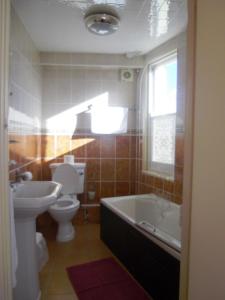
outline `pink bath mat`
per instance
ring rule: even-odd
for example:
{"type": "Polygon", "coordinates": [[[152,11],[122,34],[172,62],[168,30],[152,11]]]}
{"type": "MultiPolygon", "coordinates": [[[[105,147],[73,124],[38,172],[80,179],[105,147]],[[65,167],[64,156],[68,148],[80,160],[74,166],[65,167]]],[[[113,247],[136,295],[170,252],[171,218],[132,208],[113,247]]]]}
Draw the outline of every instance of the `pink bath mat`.
{"type": "Polygon", "coordinates": [[[146,293],[134,280],[113,258],[108,258],[80,265],[67,268],[67,271],[72,284],[80,300],[149,300],[150,298],[146,293]]]}

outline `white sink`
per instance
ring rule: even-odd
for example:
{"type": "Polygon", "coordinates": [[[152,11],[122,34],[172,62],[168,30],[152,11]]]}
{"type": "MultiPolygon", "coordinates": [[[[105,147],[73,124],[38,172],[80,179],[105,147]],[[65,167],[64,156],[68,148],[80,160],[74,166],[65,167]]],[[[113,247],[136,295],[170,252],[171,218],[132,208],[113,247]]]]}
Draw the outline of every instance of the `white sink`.
{"type": "Polygon", "coordinates": [[[13,300],[36,300],[41,298],[41,292],[39,286],[36,246],[36,217],[47,210],[50,205],[54,204],[61,191],[61,184],[50,181],[31,181],[29,182],[25,182],[21,184],[17,184],[14,188],[13,197],[15,217],[15,221],[16,237],[18,253],[18,266],[16,274],[17,284],[13,291],[14,295],[13,300]]]}
{"type": "Polygon", "coordinates": [[[61,184],[55,182],[49,181],[30,181],[20,184],[18,184],[13,195],[14,209],[16,218],[19,217],[25,218],[28,217],[36,217],[40,214],[47,210],[50,205],[54,204],[61,191],[61,184]]]}

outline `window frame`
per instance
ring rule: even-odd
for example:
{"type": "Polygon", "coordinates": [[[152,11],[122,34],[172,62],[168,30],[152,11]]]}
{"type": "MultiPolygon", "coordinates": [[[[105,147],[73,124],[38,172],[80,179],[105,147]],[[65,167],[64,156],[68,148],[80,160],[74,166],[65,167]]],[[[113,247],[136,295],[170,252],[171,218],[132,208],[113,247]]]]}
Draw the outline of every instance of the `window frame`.
{"type": "MultiPolygon", "coordinates": [[[[146,120],[146,124],[144,127],[144,136],[143,159],[144,162],[143,167],[143,172],[151,175],[164,178],[168,180],[174,181],[175,177],[175,169],[176,147],[176,124],[177,106],[175,113],[171,113],[159,115],[151,116],[150,111],[152,103],[154,106],[154,100],[150,102],[150,97],[154,97],[154,71],[156,67],[165,62],[168,62],[176,59],[177,67],[177,72],[176,77],[178,78],[178,56],[177,49],[173,50],[173,51],[166,54],[162,57],[155,60],[149,63],[147,70],[148,70],[147,75],[147,93],[145,111],[145,115],[144,119],[146,120]],[[151,124],[153,119],[158,117],[169,116],[173,115],[175,116],[174,151],[174,160],[173,164],[168,164],[161,162],[156,162],[152,161],[152,135],[151,124]]],[[[178,83],[177,85],[178,79],[176,83],[176,91],[177,91],[178,83]]],[[[176,105],[177,103],[177,93],[176,94],[176,105]]]]}

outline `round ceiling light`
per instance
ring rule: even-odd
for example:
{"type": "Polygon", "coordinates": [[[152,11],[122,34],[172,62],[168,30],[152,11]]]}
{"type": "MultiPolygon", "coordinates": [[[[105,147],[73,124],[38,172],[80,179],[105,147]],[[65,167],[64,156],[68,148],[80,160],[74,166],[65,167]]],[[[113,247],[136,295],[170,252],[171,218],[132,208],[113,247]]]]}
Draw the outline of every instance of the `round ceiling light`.
{"type": "Polygon", "coordinates": [[[90,32],[100,36],[112,34],[118,30],[120,21],[118,16],[115,15],[107,12],[103,13],[99,13],[93,13],[85,15],[84,19],[85,21],[86,26],[90,32]]]}

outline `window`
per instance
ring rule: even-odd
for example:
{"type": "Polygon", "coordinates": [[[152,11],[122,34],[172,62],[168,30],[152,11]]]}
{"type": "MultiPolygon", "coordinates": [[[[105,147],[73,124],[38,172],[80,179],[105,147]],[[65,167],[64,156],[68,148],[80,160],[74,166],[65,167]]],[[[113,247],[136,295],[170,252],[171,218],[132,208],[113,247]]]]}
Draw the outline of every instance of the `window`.
{"type": "Polygon", "coordinates": [[[164,177],[174,178],[175,152],[176,113],[177,75],[177,54],[172,55],[168,56],[164,59],[150,65],[149,70],[149,77],[148,82],[149,90],[148,94],[147,127],[147,138],[145,155],[146,157],[146,170],[164,177]]]}

